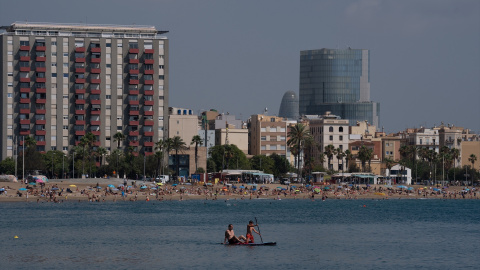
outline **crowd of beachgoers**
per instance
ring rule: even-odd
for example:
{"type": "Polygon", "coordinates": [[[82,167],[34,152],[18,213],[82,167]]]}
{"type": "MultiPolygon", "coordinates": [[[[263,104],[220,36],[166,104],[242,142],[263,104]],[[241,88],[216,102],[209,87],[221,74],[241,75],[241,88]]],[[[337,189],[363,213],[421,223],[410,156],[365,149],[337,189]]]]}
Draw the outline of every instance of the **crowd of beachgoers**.
{"type": "Polygon", "coordinates": [[[338,185],[295,185],[224,183],[189,183],[167,184],[129,180],[107,181],[103,179],[95,179],[97,182],[79,180],[75,181],[67,181],[59,180],[54,182],[16,183],[0,183],[0,201],[61,202],[76,200],[93,202],[116,201],[187,200],[192,199],[215,200],[240,200],[269,199],[274,200],[291,199],[327,200],[334,199],[421,199],[478,199],[480,195],[478,188],[463,186],[425,186],[385,185],[356,185],[352,184],[338,185]]]}

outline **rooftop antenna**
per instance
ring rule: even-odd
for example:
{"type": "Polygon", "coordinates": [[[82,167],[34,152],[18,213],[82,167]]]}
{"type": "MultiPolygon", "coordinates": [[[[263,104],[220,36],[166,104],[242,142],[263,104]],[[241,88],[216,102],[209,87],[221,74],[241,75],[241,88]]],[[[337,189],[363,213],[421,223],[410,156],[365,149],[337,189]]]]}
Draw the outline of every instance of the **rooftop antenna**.
{"type": "Polygon", "coordinates": [[[267,115],[268,111],[268,109],[269,108],[265,107],[264,112],[265,115],[267,115]]]}

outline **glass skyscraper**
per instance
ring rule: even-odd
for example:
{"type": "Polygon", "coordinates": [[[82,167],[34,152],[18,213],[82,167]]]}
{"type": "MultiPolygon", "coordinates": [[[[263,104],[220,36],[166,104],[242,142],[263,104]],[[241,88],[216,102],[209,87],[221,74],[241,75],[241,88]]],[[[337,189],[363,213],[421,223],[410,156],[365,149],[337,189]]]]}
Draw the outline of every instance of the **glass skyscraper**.
{"type": "Polygon", "coordinates": [[[350,125],[355,125],[357,121],[365,121],[377,127],[379,126],[379,117],[380,107],[378,103],[370,101],[370,78],[369,71],[370,67],[369,50],[361,49],[324,49],[300,51],[300,72],[299,111],[300,115],[323,115],[328,111],[344,119],[350,120],[350,125]]]}
{"type": "Polygon", "coordinates": [[[287,91],[283,96],[280,107],[278,116],[283,117],[289,119],[297,120],[299,117],[299,101],[296,93],[292,91],[287,91]]]}

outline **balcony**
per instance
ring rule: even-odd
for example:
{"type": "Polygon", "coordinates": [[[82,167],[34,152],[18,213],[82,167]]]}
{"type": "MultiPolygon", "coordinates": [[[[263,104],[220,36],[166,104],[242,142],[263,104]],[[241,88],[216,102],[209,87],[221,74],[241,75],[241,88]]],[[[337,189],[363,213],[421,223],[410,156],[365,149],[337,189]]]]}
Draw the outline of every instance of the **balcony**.
{"type": "Polygon", "coordinates": [[[85,62],[85,58],[84,57],[82,58],[75,58],[75,62],[78,63],[84,63],[85,62]]]}
{"type": "Polygon", "coordinates": [[[35,81],[41,83],[45,83],[46,82],[46,78],[43,78],[37,77],[36,76],[35,81]]]}
{"type": "Polygon", "coordinates": [[[90,92],[92,94],[101,94],[101,90],[99,89],[91,89],[90,92]]]}
{"type": "Polygon", "coordinates": [[[28,108],[26,109],[20,109],[19,113],[22,114],[29,114],[30,113],[30,109],[28,108]]]}
{"type": "Polygon", "coordinates": [[[84,115],[86,111],[84,110],[75,110],[75,114],[82,115],[84,115]]]}
{"type": "Polygon", "coordinates": [[[137,110],[130,110],[129,113],[129,115],[139,115],[139,111],[137,110]]]}
{"type": "Polygon", "coordinates": [[[147,147],[153,147],[154,146],[154,142],[144,142],[144,144],[143,145],[147,147]]]}
{"type": "Polygon", "coordinates": [[[129,90],[129,95],[139,95],[139,90],[129,90]]]}
{"type": "Polygon", "coordinates": [[[128,135],[131,136],[139,136],[139,131],[138,130],[136,131],[129,131],[128,135]]]}
{"type": "Polygon", "coordinates": [[[130,48],[129,51],[129,53],[134,54],[138,54],[139,53],[139,49],[137,48],[130,48]]]}
{"type": "Polygon", "coordinates": [[[36,145],[39,146],[45,146],[46,145],[46,141],[37,141],[36,145]]]}
{"type": "Polygon", "coordinates": [[[82,141],[75,141],[75,145],[78,146],[81,142],[82,141]]]}
{"type": "Polygon", "coordinates": [[[35,135],[41,135],[45,136],[46,135],[46,131],[44,130],[36,130],[35,133],[35,135]]]}
{"type": "Polygon", "coordinates": [[[24,51],[30,51],[30,46],[20,46],[19,50],[24,51]]]}
{"type": "Polygon", "coordinates": [[[90,102],[91,104],[100,105],[101,105],[101,100],[99,99],[91,99],[90,102]]]}
{"type": "Polygon", "coordinates": [[[128,104],[131,105],[139,105],[139,100],[129,100],[128,104]]]}
{"type": "Polygon", "coordinates": [[[139,125],[139,121],[129,121],[129,124],[127,125],[134,126],[138,126],[139,125]]]}
{"type": "Polygon", "coordinates": [[[144,80],[144,84],[147,85],[153,85],[154,84],[154,80],[144,80]]]}
{"type": "Polygon", "coordinates": [[[30,88],[20,88],[20,92],[23,93],[29,93],[30,92],[30,88]]]}
{"type": "Polygon", "coordinates": [[[101,73],[101,69],[99,68],[91,68],[90,73],[95,74],[100,74],[101,73]]]}
{"type": "Polygon", "coordinates": [[[139,74],[139,70],[137,69],[130,69],[129,72],[129,74],[139,74]]]}
{"type": "Polygon", "coordinates": [[[46,67],[36,67],[35,70],[37,72],[46,72],[46,67]]]}
{"type": "Polygon", "coordinates": [[[154,53],[154,49],[145,49],[144,53],[149,54],[153,54],[154,53]]]}
{"type": "Polygon", "coordinates": [[[101,114],[101,110],[92,110],[91,113],[91,115],[100,115],[101,114]]]}
{"type": "Polygon", "coordinates": [[[35,49],[37,51],[46,51],[46,46],[36,46],[35,49]]]}
{"type": "Polygon", "coordinates": [[[85,73],[86,69],[84,68],[75,68],[75,73],[85,73]]]}
{"type": "Polygon", "coordinates": [[[146,64],[154,64],[154,59],[145,59],[144,62],[146,64]]]}
{"type": "Polygon", "coordinates": [[[101,63],[101,58],[91,58],[90,62],[93,63],[101,63]]]}
{"type": "Polygon", "coordinates": [[[46,124],[46,120],[42,119],[37,119],[35,122],[36,125],[45,125],[46,124]]]}
{"type": "Polygon", "coordinates": [[[30,99],[28,98],[20,98],[20,103],[26,104],[30,103],[30,99]]]}
{"type": "Polygon", "coordinates": [[[86,90],[84,89],[75,89],[75,94],[85,94],[86,92],[86,90]]]}
{"type": "Polygon", "coordinates": [[[36,57],[36,60],[34,61],[39,62],[45,62],[46,61],[46,57],[36,57]]]}
{"type": "Polygon", "coordinates": [[[85,130],[77,130],[76,132],[75,130],[75,135],[85,135],[86,134],[85,130]]]}
{"type": "Polygon", "coordinates": [[[30,119],[21,119],[20,122],[21,125],[26,125],[30,124],[30,119]]]}
{"type": "Polygon", "coordinates": [[[144,136],[154,136],[154,132],[152,131],[144,131],[143,134],[144,132],[144,136]]]}
{"type": "Polygon", "coordinates": [[[101,125],[101,121],[97,120],[99,121],[90,121],[90,125],[96,126],[100,126],[101,125]]]}
{"type": "Polygon", "coordinates": [[[144,111],[144,115],[149,116],[153,116],[154,115],[154,111],[144,111]]]}
{"type": "Polygon", "coordinates": [[[85,51],[85,47],[76,47],[75,50],[75,52],[80,53],[84,53],[85,51]]]}
{"type": "Polygon", "coordinates": [[[94,53],[100,53],[101,51],[101,47],[91,47],[91,52],[94,53]]]}
{"type": "Polygon", "coordinates": [[[76,78],[75,81],[75,83],[80,84],[82,84],[86,82],[87,81],[83,78],[76,78]]]}
{"type": "Polygon", "coordinates": [[[139,142],[137,141],[129,141],[129,146],[139,146],[139,142]]]}
{"type": "Polygon", "coordinates": [[[150,156],[153,155],[153,152],[144,152],[145,157],[146,156],[150,156]]]}
{"type": "Polygon", "coordinates": [[[29,72],[30,71],[30,67],[20,67],[20,71],[23,72],[29,72]]]}
{"type": "MultiPolygon", "coordinates": [[[[92,145],[98,146],[96,147],[100,146],[101,146],[101,145],[100,141],[96,141],[92,143],[94,144],[92,145]]],[[[95,135],[100,135],[100,131],[97,131],[93,132],[93,131],[91,132],[95,135]],[[99,134],[94,134],[97,133],[99,134]]]]}
{"type": "Polygon", "coordinates": [[[98,131],[91,131],[92,134],[97,136],[101,135],[101,131],[97,130],[98,131]]]}
{"type": "Polygon", "coordinates": [[[153,75],[154,74],[154,70],[152,69],[146,69],[148,70],[144,70],[144,74],[148,74],[153,75]]]}
{"type": "Polygon", "coordinates": [[[101,79],[92,79],[94,78],[90,79],[90,82],[93,84],[100,84],[101,83],[101,79]]]}
{"type": "Polygon", "coordinates": [[[139,80],[129,80],[129,84],[131,85],[135,85],[139,84],[139,80]]]}
{"type": "Polygon", "coordinates": [[[35,91],[37,93],[45,93],[46,95],[46,88],[36,88],[35,91]]]}
{"type": "Polygon", "coordinates": [[[41,98],[37,98],[36,101],[36,103],[41,104],[46,104],[46,99],[41,98]]]}
{"type": "Polygon", "coordinates": [[[30,59],[30,56],[20,56],[20,61],[26,62],[30,61],[31,57],[30,59]]]}
{"type": "Polygon", "coordinates": [[[86,123],[86,121],[84,120],[76,120],[75,123],[75,125],[85,125],[86,123]]]}
{"type": "Polygon", "coordinates": [[[151,96],[155,95],[154,94],[154,91],[152,90],[145,90],[144,93],[144,95],[151,96]]]}
{"type": "Polygon", "coordinates": [[[20,135],[30,135],[30,130],[20,130],[20,135]]]}
{"type": "Polygon", "coordinates": [[[138,64],[139,63],[139,59],[129,59],[129,63],[132,64],[138,64]]]}
{"type": "Polygon", "coordinates": [[[20,82],[30,82],[30,78],[20,78],[20,82]]]}
{"type": "Polygon", "coordinates": [[[35,112],[37,115],[45,115],[46,113],[46,109],[36,109],[35,112]]]}
{"type": "Polygon", "coordinates": [[[85,99],[76,99],[75,102],[75,104],[85,104],[86,103],[85,99]]]}
{"type": "Polygon", "coordinates": [[[152,120],[145,120],[144,123],[145,126],[153,126],[154,125],[154,121],[152,120]]]}

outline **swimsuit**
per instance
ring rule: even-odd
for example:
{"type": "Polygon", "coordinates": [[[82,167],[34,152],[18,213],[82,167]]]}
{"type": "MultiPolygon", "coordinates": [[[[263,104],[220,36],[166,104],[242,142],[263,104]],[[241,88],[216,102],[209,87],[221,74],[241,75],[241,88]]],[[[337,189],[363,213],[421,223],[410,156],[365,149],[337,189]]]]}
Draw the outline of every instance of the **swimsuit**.
{"type": "Polygon", "coordinates": [[[228,239],[229,244],[235,244],[239,243],[238,239],[235,237],[231,237],[233,238],[228,239]]]}
{"type": "Polygon", "coordinates": [[[248,233],[247,235],[246,233],[246,237],[248,241],[248,243],[254,243],[254,238],[252,234],[248,233]]]}

